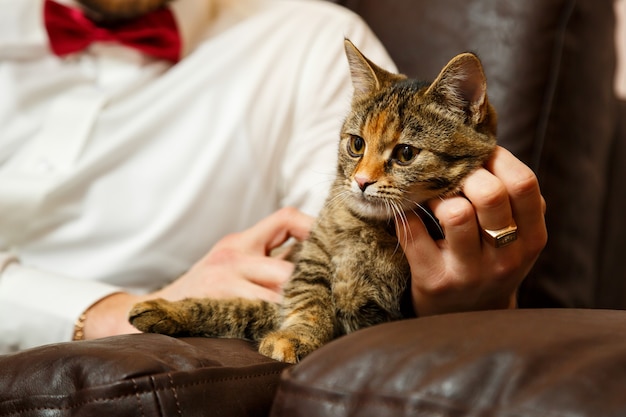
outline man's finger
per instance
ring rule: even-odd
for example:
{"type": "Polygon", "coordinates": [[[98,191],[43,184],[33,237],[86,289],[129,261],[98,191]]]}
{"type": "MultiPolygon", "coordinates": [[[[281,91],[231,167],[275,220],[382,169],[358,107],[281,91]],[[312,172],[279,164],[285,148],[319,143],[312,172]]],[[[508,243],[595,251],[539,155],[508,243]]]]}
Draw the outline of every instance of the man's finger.
{"type": "Polygon", "coordinates": [[[458,262],[471,264],[473,260],[479,258],[481,254],[481,246],[475,212],[471,203],[466,199],[462,197],[452,197],[442,200],[432,201],[433,213],[437,216],[445,232],[445,240],[441,243],[441,247],[458,262]]]}
{"type": "Polygon", "coordinates": [[[488,167],[503,183],[507,190],[510,197],[510,202],[514,217],[518,227],[518,235],[528,241],[537,240],[539,244],[544,243],[547,236],[544,217],[545,211],[545,202],[542,198],[537,178],[530,168],[525,165],[505,149],[499,147],[497,157],[493,159],[488,167]]]}
{"type": "Polygon", "coordinates": [[[279,246],[292,237],[301,240],[307,239],[314,221],[313,217],[309,216],[294,208],[288,207],[279,210],[262,220],[252,227],[242,233],[243,244],[248,244],[254,247],[263,249],[266,253],[279,246]]]}
{"type": "MultiPolygon", "coordinates": [[[[425,265],[430,266],[437,264],[433,261],[440,256],[440,251],[437,244],[429,234],[421,219],[415,213],[406,213],[406,217],[400,220],[396,220],[396,234],[399,242],[406,256],[414,275],[421,275],[420,271],[425,265]],[[429,259],[429,262],[423,262],[424,259],[429,259]]],[[[425,271],[426,275],[431,271],[425,271]]]]}

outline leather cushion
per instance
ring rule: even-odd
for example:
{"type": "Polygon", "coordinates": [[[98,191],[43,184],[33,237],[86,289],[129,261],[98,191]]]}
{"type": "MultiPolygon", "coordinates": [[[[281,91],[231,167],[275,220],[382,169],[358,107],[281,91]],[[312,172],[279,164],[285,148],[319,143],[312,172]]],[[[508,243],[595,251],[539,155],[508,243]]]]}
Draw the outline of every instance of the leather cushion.
{"type": "Polygon", "coordinates": [[[583,417],[626,416],[626,331],[626,312],[603,310],[543,310],[539,309],[461,313],[395,322],[366,329],[337,340],[313,353],[298,365],[285,371],[272,410],[272,417],[357,416],[361,417],[408,416],[448,417],[455,416],[543,417],[572,416],[583,417]]]}
{"type": "Polygon", "coordinates": [[[194,338],[178,339],[156,334],[137,334],[90,341],[54,344],[0,357],[0,416],[117,416],[203,416],[208,415],[231,416],[247,416],[268,415],[280,373],[287,365],[269,359],[257,353],[253,345],[243,340],[194,338]]]}

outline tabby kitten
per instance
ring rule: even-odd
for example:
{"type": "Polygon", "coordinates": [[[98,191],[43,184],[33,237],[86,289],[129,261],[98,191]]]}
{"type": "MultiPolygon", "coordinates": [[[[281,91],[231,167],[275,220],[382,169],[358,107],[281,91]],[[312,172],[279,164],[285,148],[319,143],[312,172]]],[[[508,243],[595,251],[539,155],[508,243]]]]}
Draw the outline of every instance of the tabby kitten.
{"type": "Polygon", "coordinates": [[[383,70],[363,56],[351,42],[346,39],[345,46],[354,87],[352,107],[341,130],[337,175],[326,203],[308,239],[301,244],[292,278],[284,290],[284,300],[281,305],[255,300],[188,299],[176,302],[154,300],[137,304],[130,313],[130,322],[140,330],[179,336],[236,337],[260,341],[259,352],[277,360],[295,363],[315,349],[337,337],[367,326],[403,318],[401,300],[409,282],[410,270],[395,234],[395,223],[405,223],[405,213],[415,210],[420,202],[458,192],[464,178],[488,159],[495,147],[496,114],[487,99],[485,78],[479,58],[469,53],[461,54],[450,61],[432,84],[417,81],[383,70]]]}

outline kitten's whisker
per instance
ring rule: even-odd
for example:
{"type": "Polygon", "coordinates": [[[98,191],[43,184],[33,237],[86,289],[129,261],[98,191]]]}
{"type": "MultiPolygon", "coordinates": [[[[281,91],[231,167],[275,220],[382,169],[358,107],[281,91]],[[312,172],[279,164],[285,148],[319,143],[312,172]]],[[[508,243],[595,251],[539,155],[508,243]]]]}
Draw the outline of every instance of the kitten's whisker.
{"type": "Polygon", "coordinates": [[[327,203],[328,203],[330,207],[340,204],[347,200],[350,196],[350,191],[346,190],[340,192],[331,198],[327,203]]]}
{"type": "MultiPolygon", "coordinates": [[[[411,233],[408,227],[408,223],[406,217],[406,215],[403,210],[401,206],[397,201],[390,202],[394,215],[394,221],[397,227],[398,221],[402,228],[404,236],[404,246],[406,247],[408,240],[408,235],[411,233]]],[[[393,254],[395,254],[400,247],[401,249],[401,244],[398,238],[396,247],[393,254]]]]}
{"type": "Polygon", "coordinates": [[[405,237],[405,247],[408,245],[409,241],[409,236],[412,242],[413,238],[412,231],[409,225],[407,216],[405,212],[399,206],[399,212],[400,210],[403,225],[405,237]]]}
{"type": "MultiPolygon", "coordinates": [[[[408,221],[405,213],[398,201],[391,201],[390,204],[394,213],[394,220],[396,224],[400,223],[404,233],[404,246],[408,245],[408,238],[410,234],[412,240],[412,233],[408,225],[408,221]]],[[[396,252],[400,244],[399,239],[397,243],[396,252]]]]}
{"type": "Polygon", "coordinates": [[[394,219],[395,221],[395,214],[392,202],[386,199],[384,200],[385,208],[386,212],[388,213],[387,215],[390,219],[394,219]]]}
{"type": "MultiPolygon", "coordinates": [[[[423,212],[428,212],[428,211],[425,206],[421,203],[405,198],[403,198],[403,200],[418,208],[423,212]]],[[[416,209],[411,208],[410,211],[414,214],[419,217],[425,227],[426,225],[423,219],[422,220],[422,215],[416,211],[416,209]]],[[[412,240],[412,235],[411,238],[412,240]]]]}

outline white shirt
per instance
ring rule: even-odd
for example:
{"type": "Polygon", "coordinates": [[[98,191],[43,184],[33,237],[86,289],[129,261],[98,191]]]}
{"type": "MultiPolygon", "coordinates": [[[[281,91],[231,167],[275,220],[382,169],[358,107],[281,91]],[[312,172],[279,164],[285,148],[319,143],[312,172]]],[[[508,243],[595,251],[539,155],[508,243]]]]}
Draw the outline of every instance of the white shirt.
{"type": "Polygon", "coordinates": [[[377,39],[357,16],[330,3],[311,0],[242,0],[212,16],[204,0],[178,0],[172,7],[184,37],[186,57],[175,65],[148,57],[132,49],[108,43],[93,44],[87,51],[62,58],[51,54],[42,20],[43,0],[0,0],[0,268],[6,264],[0,276],[0,353],[70,339],[76,317],[97,300],[117,290],[150,292],[177,278],[227,233],[243,230],[282,206],[293,205],[313,215],[319,209],[334,175],[336,146],[340,125],[348,107],[352,89],[342,41],[347,36],[374,61],[393,71],[393,65],[377,39]]]}

